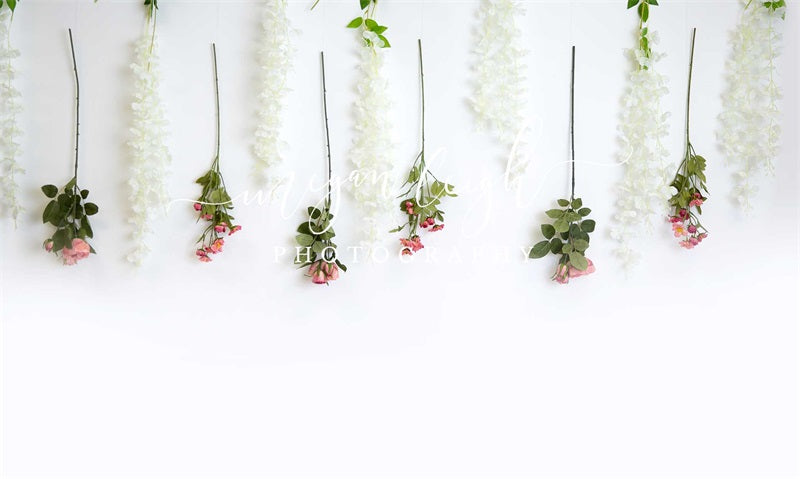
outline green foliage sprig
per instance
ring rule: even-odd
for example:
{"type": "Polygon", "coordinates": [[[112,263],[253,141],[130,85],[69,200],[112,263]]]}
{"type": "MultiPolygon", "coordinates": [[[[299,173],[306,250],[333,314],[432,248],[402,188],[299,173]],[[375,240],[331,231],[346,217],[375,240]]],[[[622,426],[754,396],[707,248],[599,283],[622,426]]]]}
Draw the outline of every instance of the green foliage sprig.
{"type": "Polygon", "coordinates": [[[93,232],[88,217],[97,214],[99,209],[96,204],[89,202],[84,203],[89,194],[89,190],[78,187],[80,104],[80,87],[72,33],[70,28],[69,34],[75,79],[76,93],[75,155],[73,176],[63,188],[60,194],[58,188],[53,184],[44,185],[41,189],[45,196],[51,200],[43,210],[42,221],[56,227],[55,233],[44,242],[44,247],[47,251],[61,256],[65,264],[72,265],[96,251],[86,242],[86,238],[93,238],[93,232]]]}
{"type": "Polygon", "coordinates": [[[438,208],[443,197],[456,197],[454,186],[438,180],[435,176],[427,167],[425,160],[425,96],[423,62],[421,39],[418,40],[421,101],[421,150],[415,159],[404,186],[408,185],[408,189],[397,198],[403,198],[400,204],[400,210],[407,214],[407,219],[405,223],[390,231],[391,233],[400,232],[407,228],[407,237],[400,240],[403,247],[402,254],[411,255],[424,247],[419,237],[418,228],[428,229],[433,232],[439,231],[444,228],[444,211],[438,208]]]}
{"type": "Polygon", "coordinates": [[[214,69],[216,108],[216,154],[209,171],[203,176],[197,179],[196,183],[202,185],[202,191],[200,196],[194,204],[194,209],[199,215],[198,221],[203,220],[209,223],[197,241],[196,255],[201,262],[212,262],[211,255],[221,253],[224,246],[224,234],[231,235],[241,230],[241,226],[234,223],[234,217],[229,213],[233,208],[232,200],[227,191],[220,167],[220,140],[221,136],[220,117],[219,86],[217,68],[216,46],[212,43],[212,49],[214,69]]]}
{"type": "MultiPolygon", "coordinates": [[[[648,38],[648,28],[646,25],[649,19],[650,11],[650,6],[658,6],[658,0],[627,0],[627,9],[637,7],[637,12],[640,20],[639,23],[639,48],[647,59],[651,58],[651,51],[648,38]]],[[[647,69],[644,65],[642,68],[647,69]]]]}
{"type": "Polygon", "coordinates": [[[337,258],[337,245],[332,241],[336,234],[331,223],[335,216],[331,213],[332,199],[332,166],[327,107],[327,95],[325,71],[324,52],[320,52],[323,98],[323,108],[326,142],[328,176],[327,193],[322,209],[312,206],[307,208],[308,220],[302,222],[297,229],[296,241],[298,245],[295,256],[294,263],[300,267],[309,267],[307,274],[312,278],[312,282],[316,284],[326,284],[339,278],[339,270],[346,272],[348,268],[337,258]]]}
{"type": "MultiPolygon", "coordinates": [[[[785,0],[778,0],[776,1],[767,1],[762,3],[763,6],[769,9],[774,13],[779,9],[787,7],[785,0]]],[[[750,0],[744,8],[748,8],[752,2],[752,0],[750,0]]],[[[781,17],[785,19],[785,10],[781,17]]]]}
{"type": "Polygon", "coordinates": [[[354,18],[347,26],[347,28],[357,29],[363,27],[363,38],[366,45],[371,46],[376,45],[382,48],[388,48],[392,46],[384,34],[388,27],[379,24],[375,19],[375,11],[377,7],[378,0],[359,0],[362,15],[354,18]]]}

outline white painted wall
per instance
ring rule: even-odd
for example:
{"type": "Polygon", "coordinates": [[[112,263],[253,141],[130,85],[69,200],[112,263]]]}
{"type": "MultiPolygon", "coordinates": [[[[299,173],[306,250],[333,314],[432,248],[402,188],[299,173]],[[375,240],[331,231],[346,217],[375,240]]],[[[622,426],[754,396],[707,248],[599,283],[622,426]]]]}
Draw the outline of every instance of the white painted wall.
{"type": "MultiPolygon", "coordinates": [[[[19,85],[25,96],[23,201],[29,210],[17,231],[2,223],[2,471],[6,478],[163,478],[615,477],[786,477],[797,473],[798,99],[797,2],[790,2],[781,72],[785,136],[776,178],[765,182],[751,218],[740,214],[728,197],[733,180],[715,141],[728,33],[737,21],[735,1],[665,1],[652,15],[668,56],[660,67],[670,78],[671,149],[679,160],[690,26],[698,26],[692,143],[708,160],[711,197],[703,216],[712,236],[696,251],[681,251],[663,224],[643,246],[645,263],[626,278],[613,256],[607,234],[620,168],[614,164],[617,120],[627,67],[622,51],[631,44],[635,17],[621,1],[528,1],[522,42],[530,46],[530,114],[545,124],[519,203],[501,187],[502,151],[474,130],[467,106],[469,53],[476,1],[385,1],[379,12],[394,46],[386,59],[396,107],[387,117],[396,130],[398,167],[407,169],[417,149],[416,38],[425,40],[429,97],[429,147],[446,149],[437,171],[457,185],[463,195],[449,205],[447,229],[427,241],[431,262],[357,264],[332,287],[315,287],[284,257],[275,260],[275,247],[291,247],[294,229],[303,217],[295,210],[319,198],[303,185],[322,182],[323,141],[319,109],[318,51],[327,52],[335,169],[348,173],[356,58],[353,34],[341,27],[355,15],[355,1],[323,0],[317,11],[307,12],[310,1],[291,2],[291,15],[300,32],[286,123],[287,159],[300,179],[285,205],[236,205],[244,229],[212,265],[194,261],[191,248],[198,229],[189,206],[179,203],[159,225],[151,261],[137,272],[123,262],[128,244],[125,134],[129,118],[132,46],[144,19],[139,1],[24,0],[14,22],[14,41],[21,51],[19,85]],[[590,252],[599,272],[565,287],[549,282],[553,261],[522,262],[518,248],[535,242],[544,210],[567,191],[566,149],[569,45],[578,47],[577,125],[578,189],[600,225],[590,252]],[[46,202],[37,187],[69,179],[72,146],[72,82],[66,28],[74,28],[83,88],[82,182],[102,209],[94,223],[98,255],[71,269],[40,249],[50,230],[37,220],[46,202]]],[[[170,187],[174,198],[195,198],[199,191],[193,181],[211,162],[214,142],[210,42],[219,43],[224,133],[223,168],[233,193],[256,189],[250,180],[259,1],[162,1],[159,24],[174,158],[170,187]]],[[[345,196],[339,244],[357,245],[353,200],[345,196]]]]}

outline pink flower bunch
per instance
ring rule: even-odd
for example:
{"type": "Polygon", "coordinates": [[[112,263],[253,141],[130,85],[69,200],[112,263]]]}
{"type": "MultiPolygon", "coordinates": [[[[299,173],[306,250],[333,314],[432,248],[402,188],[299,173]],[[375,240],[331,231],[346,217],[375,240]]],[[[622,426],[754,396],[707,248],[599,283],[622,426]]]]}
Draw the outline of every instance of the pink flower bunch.
{"type": "MultiPolygon", "coordinates": [[[[243,228],[239,225],[231,226],[221,218],[216,221],[214,215],[208,214],[201,214],[199,218],[212,223],[207,227],[199,241],[201,244],[195,253],[198,258],[201,262],[207,263],[212,261],[211,255],[222,253],[225,242],[223,237],[226,233],[229,237],[243,228]]],[[[203,208],[202,203],[194,203],[193,207],[195,211],[201,212],[203,208]]],[[[229,218],[232,219],[229,215],[225,215],[229,218]]]]}
{"type": "Polygon", "coordinates": [[[314,284],[328,284],[329,281],[333,281],[339,279],[339,269],[336,263],[320,260],[311,264],[308,271],[308,276],[310,276],[314,284]]]}
{"type": "Polygon", "coordinates": [[[415,253],[424,248],[420,238],[418,235],[415,235],[410,238],[401,238],[400,242],[403,247],[402,252],[403,255],[411,255],[415,253]]]}
{"type": "Polygon", "coordinates": [[[588,266],[585,270],[582,271],[571,265],[560,263],[552,279],[561,284],[567,284],[571,278],[575,278],[588,275],[594,273],[596,269],[591,260],[587,258],[588,266]]]}
{"type": "Polygon", "coordinates": [[[208,255],[221,253],[223,250],[224,242],[224,238],[217,238],[212,242],[208,245],[197,249],[196,254],[201,262],[211,262],[212,258],[208,255]]]}
{"type": "Polygon", "coordinates": [[[705,199],[701,196],[699,192],[695,192],[691,200],[688,204],[688,208],[679,208],[673,216],[667,217],[671,225],[674,237],[679,239],[679,245],[686,249],[691,249],[700,244],[708,235],[705,229],[691,212],[690,208],[694,207],[698,208],[703,205],[705,199]]]}

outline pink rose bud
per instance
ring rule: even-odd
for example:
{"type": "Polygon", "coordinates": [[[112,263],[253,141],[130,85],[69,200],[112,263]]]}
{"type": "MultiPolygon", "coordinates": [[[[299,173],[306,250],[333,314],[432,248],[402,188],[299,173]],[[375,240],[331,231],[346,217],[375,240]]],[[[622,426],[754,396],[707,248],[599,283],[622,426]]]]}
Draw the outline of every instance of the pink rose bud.
{"type": "Polygon", "coordinates": [[[695,225],[689,225],[688,228],[687,228],[690,233],[694,233],[698,230],[697,229],[695,225]]]}
{"type": "Polygon", "coordinates": [[[53,241],[49,240],[45,242],[44,247],[47,252],[51,252],[53,248],[54,244],[53,241]]]}
{"type": "Polygon", "coordinates": [[[226,228],[223,225],[215,225],[214,230],[218,233],[226,232],[225,231],[226,228]]]}
{"type": "Polygon", "coordinates": [[[232,235],[237,232],[241,230],[243,228],[239,225],[237,225],[232,228],[229,233],[229,236],[232,235]]]}
{"type": "Polygon", "coordinates": [[[199,203],[194,203],[194,205],[193,206],[195,211],[200,211],[202,209],[202,205],[199,203]]]}

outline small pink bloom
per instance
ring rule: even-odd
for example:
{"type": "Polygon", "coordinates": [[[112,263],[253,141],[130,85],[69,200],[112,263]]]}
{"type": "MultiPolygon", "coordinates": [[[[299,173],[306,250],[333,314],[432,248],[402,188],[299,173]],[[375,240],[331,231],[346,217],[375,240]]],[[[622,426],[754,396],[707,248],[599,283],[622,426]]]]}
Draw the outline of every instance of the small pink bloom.
{"type": "Polygon", "coordinates": [[[213,259],[206,255],[204,255],[199,257],[198,259],[202,262],[207,263],[213,261],[211,260],[213,259]]]}
{"type": "Polygon", "coordinates": [[[239,225],[237,225],[230,229],[229,236],[241,230],[243,228],[239,225]]]}
{"type": "Polygon", "coordinates": [[[569,275],[569,268],[564,264],[559,264],[555,274],[552,279],[561,284],[568,284],[570,276],[569,275]]]}
{"type": "Polygon", "coordinates": [[[681,222],[681,219],[679,217],[675,216],[672,216],[668,218],[671,223],[676,223],[681,222]]]}
{"type": "Polygon", "coordinates": [[[208,221],[212,220],[213,216],[210,214],[204,214],[206,215],[202,215],[201,218],[207,221],[208,221]]]}
{"type": "Polygon", "coordinates": [[[215,254],[218,253],[222,252],[222,251],[224,244],[224,240],[220,238],[220,239],[215,240],[210,246],[211,252],[215,254]]]}
{"type": "Polygon", "coordinates": [[[708,236],[707,233],[702,233],[697,236],[698,240],[702,242],[702,240],[703,240],[708,236]]]}
{"type": "Polygon", "coordinates": [[[51,252],[53,248],[54,244],[53,241],[47,240],[44,245],[44,249],[48,252],[51,252]]]}
{"type": "Polygon", "coordinates": [[[694,246],[698,245],[700,242],[700,240],[695,237],[690,237],[688,241],[694,246]]]}
{"type": "Polygon", "coordinates": [[[214,226],[214,230],[218,233],[222,233],[226,231],[226,227],[221,224],[214,226]]]}
{"type": "Polygon", "coordinates": [[[207,256],[207,252],[205,250],[201,248],[196,250],[196,255],[200,257],[205,256],[207,256]]]}
{"type": "Polygon", "coordinates": [[[430,230],[433,232],[439,231],[443,229],[444,228],[444,224],[437,224],[439,225],[434,225],[432,229],[430,230]]]}
{"type": "Polygon", "coordinates": [[[422,227],[424,229],[428,227],[428,222],[426,221],[424,221],[420,223],[420,227],[422,227]]]}
{"type": "Polygon", "coordinates": [[[331,281],[339,279],[339,270],[338,266],[334,263],[327,263],[327,262],[323,264],[323,271],[325,272],[327,279],[331,281]]]}
{"type": "Polygon", "coordinates": [[[672,227],[674,234],[675,237],[680,237],[685,236],[687,235],[687,231],[684,225],[685,224],[678,222],[680,223],[673,223],[672,227]]]}
{"type": "Polygon", "coordinates": [[[688,213],[686,209],[680,209],[679,212],[679,217],[683,219],[687,218],[688,217],[688,213]]]}
{"type": "Polygon", "coordinates": [[[202,205],[199,203],[194,203],[194,205],[193,206],[195,211],[200,211],[202,209],[202,205]]]}
{"type": "Polygon", "coordinates": [[[411,249],[407,248],[403,248],[402,253],[402,255],[406,255],[410,256],[414,254],[413,253],[411,249]]]}
{"type": "Polygon", "coordinates": [[[694,248],[695,245],[688,240],[684,240],[679,243],[681,247],[685,248],[686,249],[690,249],[694,248]]]}
{"type": "Polygon", "coordinates": [[[690,233],[694,234],[697,230],[696,226],[694,225],[689,225],[687,229],[689,233],[690,233]]]}

